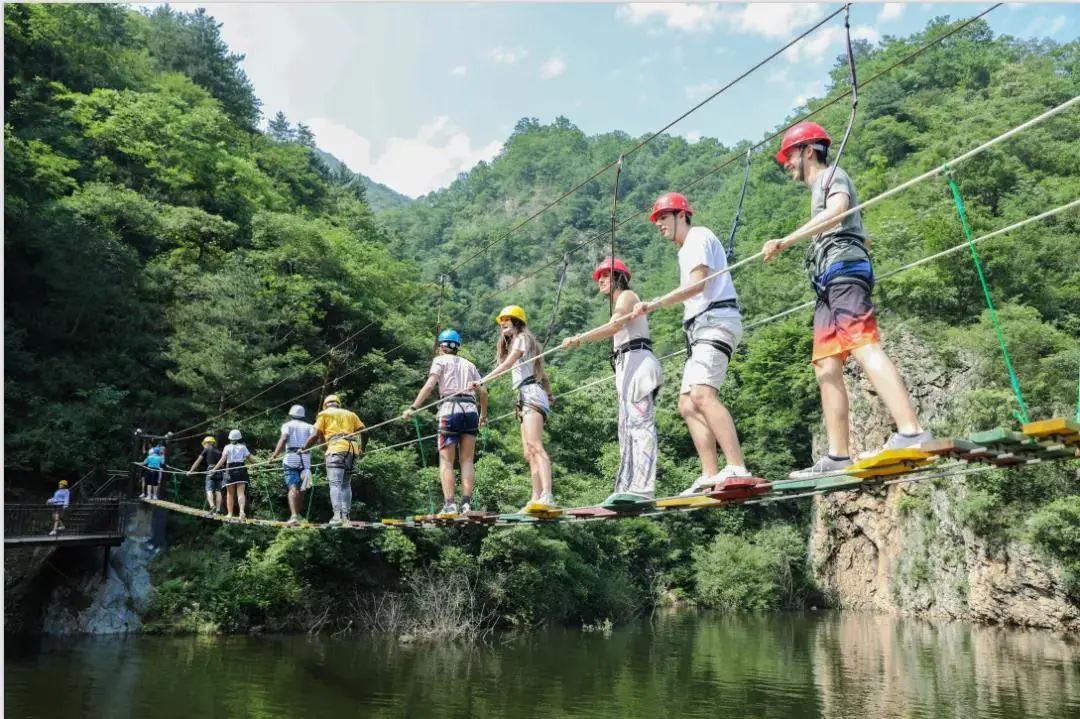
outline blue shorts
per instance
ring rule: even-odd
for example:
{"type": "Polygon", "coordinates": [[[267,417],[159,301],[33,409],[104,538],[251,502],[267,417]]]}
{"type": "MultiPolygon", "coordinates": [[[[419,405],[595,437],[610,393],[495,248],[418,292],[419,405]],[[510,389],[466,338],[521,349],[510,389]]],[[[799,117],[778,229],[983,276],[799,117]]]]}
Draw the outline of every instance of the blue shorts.
{"type": "Polygon", "coordinates": [[[300,486],[302,484],[301,473],[301,468],[283,468],[284,480],[286,487],[300,486]]]}
{"type": "Polygon", "coordinates": [[[479,431],[479,414],[473,410],[468,412],[456,412],[439,417],[439,449],[454,445],[458,443],[461,435],[477,435],[479,431]]]}

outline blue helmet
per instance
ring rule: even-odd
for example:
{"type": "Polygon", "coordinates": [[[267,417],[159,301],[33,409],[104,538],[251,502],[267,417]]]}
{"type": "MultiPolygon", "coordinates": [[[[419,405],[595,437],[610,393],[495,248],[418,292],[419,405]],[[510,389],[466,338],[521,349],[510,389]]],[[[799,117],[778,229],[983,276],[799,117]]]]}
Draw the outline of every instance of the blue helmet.
{"type": "Polygon", "coordinates": [[[461,338],[459,333],[456,330],[448,329],[441,332],[438,337],[438,345],[447,345],[455,349],[459,347],[461,343],[461,338]]]}

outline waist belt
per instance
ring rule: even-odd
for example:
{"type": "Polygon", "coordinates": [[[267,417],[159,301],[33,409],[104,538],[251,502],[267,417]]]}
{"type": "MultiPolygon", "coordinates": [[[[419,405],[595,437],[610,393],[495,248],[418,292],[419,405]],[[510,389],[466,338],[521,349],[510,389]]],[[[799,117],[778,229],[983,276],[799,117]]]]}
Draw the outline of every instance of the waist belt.
{"type": "Polygon", "coordinates": [[[540,384],[535,375],[531,375],[523,380],[517,387],[519,389],[528,385],[540,384]]]}
{"type": "Polygon", "coordinates": [[[861,286],[870,294],[873,290],[873,281],[858,275],[839,275],[831,278],[823,285],[817,278],[810,280],[817,297],[824,299],[827,298],[827,288],[831,286],[836,286],[848,284],[853,284],[861,286]]]}
{"type": "Polygon", "coordinates": [[[713,302],[700,312],[683,322],[684,331],[689,332],[698,318],[702,315],[714,309],[729,308],[740,309],[737,299],[730,299],[718,300],[713,302]]]}
{"type": "Polygon", "coordinates": [[[629,341],[615,348],[609,355],[609,361],[613,370],[620,357],[625,354],[633,351],[644,350],[652,350],[651,340],[647,338],[637,338],[629,341]]]}
{"type": "Polygon", "coordinates": [[[692,349],[694,345],[703,344],[711,346],[725,355],[730,362],[733,349],[729,344],[721,340],[700,338],[691,342],[688,333],[686,336],[686,346],[687,362],[689,362],[692,356],[692,349]]]}
{"type": "Polygon", "coordinates": [[[476,400],[474,396],[470,395],[455,395],[440,400],[440,404],[476,404],[476,400]]]}
{"type": "Polygon", "coordinates": [[[286,450],[287,453],[298,453],[304,448],[300,447],[287,447],[286,450]]]}

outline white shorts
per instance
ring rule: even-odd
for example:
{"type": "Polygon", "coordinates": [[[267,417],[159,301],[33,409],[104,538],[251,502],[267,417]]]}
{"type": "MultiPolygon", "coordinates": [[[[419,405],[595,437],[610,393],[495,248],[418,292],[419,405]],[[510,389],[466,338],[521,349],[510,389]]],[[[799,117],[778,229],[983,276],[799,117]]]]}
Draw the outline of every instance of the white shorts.
{"type": "Polygon", "coordinates": [[[728,314],[725,309],[708,311],[696,318],[687,337],[690,348],[684,368],[680,394],[689,394],[694,385],[706,385],[718,390],[725,379],[729,364],[729,352],[733,353],[741,339],[743,333],[741,317],[728,314]],[[712,343],[725,345],[731,349],[727,352],[712,343]]]}
{"type": "Polygon", "coordinates": [[[517,412],[519,420],[527,413],[531,411],[537,412],[546,419],[550,409],[546,393],[542,385],[535,383],[519,386],[518,391],[517,412]]]}

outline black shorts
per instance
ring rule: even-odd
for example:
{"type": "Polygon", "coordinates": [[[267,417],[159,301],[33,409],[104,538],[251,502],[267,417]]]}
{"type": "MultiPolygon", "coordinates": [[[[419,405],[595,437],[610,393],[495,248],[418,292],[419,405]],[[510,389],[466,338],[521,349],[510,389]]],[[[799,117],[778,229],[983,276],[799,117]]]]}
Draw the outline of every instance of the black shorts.
{"type": "Polygon", "coordinates": [[[159,469],[145,469],[143,477],[146,485],[155,487],[158,486],[162,478],[163,471],[159,469]]]}
{"type": "Polygon", "coordinates": [[[474,411],[456,412],[439,417],[439,440],[438,445],[440,449],[458,443],[460,435],[469,435],[476,436],[479,431],[479,414],[474,411]]]}
{"type": "Polygon", "coordinates": [[[226,466],[224,486],[228,486],[236,484],[247,484],[249,481],[247,468],[243,463],[227,464],[226,466]]]}
{"type": "Polygon", "coordinates": [[[836,355],[842,362],[852,350],[880,341],[873,304],[870,297],[870,288],[864,283],[830,283],[825,289],[825,293],[817,299],[814,316],[813,362],[836,355]]]}

